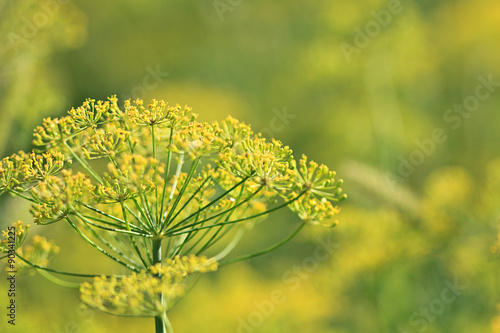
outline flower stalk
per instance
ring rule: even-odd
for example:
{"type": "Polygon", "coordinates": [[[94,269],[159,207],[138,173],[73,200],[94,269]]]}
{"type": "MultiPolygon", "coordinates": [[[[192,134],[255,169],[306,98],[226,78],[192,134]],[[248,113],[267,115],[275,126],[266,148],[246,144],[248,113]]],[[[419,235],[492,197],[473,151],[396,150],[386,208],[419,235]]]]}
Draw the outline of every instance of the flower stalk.
{"type": "MultiPolygon", "coordinates": [[[[171,330],[171,326],[166,315],[166,311],[164,313],[155,317],[155,333],[167,333],[174,332],[171,330]]],[[[158,237],[153,239],[153,243],[152,247],[153,247],[152,253],[153,257],[153,264],[161,264],[162,260],[162,238],[158,237]]],[[[164,302],[163,293],[158,294],[158,300],[162,305],[164,302]]],[[[160,272],[156,277],[161,278],[160,272]]]]}

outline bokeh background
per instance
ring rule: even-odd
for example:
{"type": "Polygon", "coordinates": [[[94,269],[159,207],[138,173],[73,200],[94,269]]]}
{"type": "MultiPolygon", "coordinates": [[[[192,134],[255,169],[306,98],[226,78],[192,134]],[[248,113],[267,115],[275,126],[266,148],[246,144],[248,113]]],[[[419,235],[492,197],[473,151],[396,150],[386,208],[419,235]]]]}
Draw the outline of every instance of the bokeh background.
{"type": "MultiPolygon", "coordinates": [[[[103,99],[115,93],[120,98],[156,98],[192,106],[203,120],[221,120],[229,114],[290,145],[298,157],[303,154],[338,171],[349,197],[343,204],[338,226],[331,230],[310,228],[292,243],[267,256],[221,269],[218,273],[203,277],[190,294],[169,314],[176,332],[262,332],[377,333],[500,332],[497,305],[499,301],[499,260],[495,252],[500,212],[500,99],[500,3],[495,0],[423,0],[247,1],[243,0],[193,1],[0,0],[0,156],[31,148],[31,130],[45,117],[60,116],[89,97],[103,99]],[[320,244],[331,250],[315,256],[320,244]]],[[[153,332],[151,319],[117,318],[79,308],[78,292],[56,286],[37,275],[18,276],[17,326],[6,325],[6,280],[1,278],[1,332],[73,333],[80,332],[153,332]]],[[[33,233],[55,239],[62,249],[52,266],[73,271],[108,272],[116,267],[89,249],[63,224],[31,229],[33,233]]],[[[26,204],[3,196],[0,202],[2,228],[20,218],[29,221],[26,204]]],[[[269,234],[255,232],[253,240],[263,246],[269,243],[269,234]]],[[[283,213],[276,216],[284,223],[296,223],[291,215],[283,213]]]]}

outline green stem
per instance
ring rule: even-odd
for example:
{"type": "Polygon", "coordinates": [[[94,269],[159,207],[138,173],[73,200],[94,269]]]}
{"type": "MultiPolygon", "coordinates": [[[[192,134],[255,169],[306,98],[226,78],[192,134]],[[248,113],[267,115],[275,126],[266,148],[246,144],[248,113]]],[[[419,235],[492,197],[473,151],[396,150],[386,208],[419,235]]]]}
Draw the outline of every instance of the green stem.
{"type": "Polygon", "coordinates": [[[155,319],[155,332],[158,333],[164,333],[166,332],[165,328],[163,324],[163,318],[160,316],[156,316],[155,319]]]}
{"type": "Polygon", "coordinates": [[[88,243],[99,251],[113,260],[133,271],[135,272],[139,272],[140,270],[134,267],[133,267],[126,263],[116,258],[112,255],[104,250],[96,244],[89,239],[77,226],[73,223],[69,217],[67,217],[66,220],[75,231],[88,243]]]}
{"type": "MultiPolygon", "coordinates": [[[[196,241],[189,249],[184,252],[186,253],[191,253],[202,240],[205,239],[205,238],[210,231],[210,229],[207,229],[202,236],[199,237],[196,241]]],[[[194,231],[190,233],[190,235],[192,234],[196,235],[198,233],[195,233],[194,231]]]]}
{"type": "Polygon", "coordinates": [[[168,181],[168,177],[170,172],[170,168],[172,155],[171,147],[173,136],[173,128],[170,129],[169,142],[168,151],[166,164],[165,168],[164,183],[162,194],[161,202],[160,215],[160,219],[163,212],[166,192],[168,181]]]}
{"type": "Polygon", "coordinates": [[[114,216],[108,214],[100,210],[85,203],[77,200],[76,202],[91,210],[101,215],[109,218],[115,221],[125,224],[125,221],[122,220],[114,216]]]}
{"type": "MultiPolygon", "coordinates": [[[[204,206],[188,216],[176,224],[170,227],[169,231],[175,231],[183,229],[178,229],[178,227],[182,225],[182,224],[203,211],[216,203],[227,195],[233,191],[238,187],[246,182],[249,178],[250,177],[245,177],[238,183],[231,188],[220,195],[204,206]]],[[[208,220],[210,220],[217,217],[219,214],[216,216],[211,216],[208,220]]],[[[207,220],[203,220],[203,222],[197,222],[197,224],[203,223],[207,220]]],[[[234,205],[231,209],[235,209],[234,205]]],[[[224,214],[227,212],[223,212],[224,214]]]]}
{"type": "MultiPolygon", "coordinates": [[[[142,221],[142,219],[125,203],[124,204],[124,205],[127,210],[139,223],[142,227],[151,232],[153,232],[154,229],[152,229],[142,221]]],[[[141,228],[140,230],[145,230],[141,228]]],[[[131,226],[133,225],[131,224],[130,224],[131,226]]]]}
{"type": "MultiPolygon", "coordinates": [[[[216,227],[222,225],[227,225],[249,220],[265,215],[269,214],[286,206],[299,199],[303,195],[308,191],[304,191],[291,200],[284,203],[261,213],[231,221],[223,222],[201,227],[193,228],[192,227],[196,226],[196,225],[204,223],[226,212],[219,213],[215,215],[198,222],[192,223],[181,228],[176,228],[178,229],[168,231],[166,234],[170,237],[174,236],[179,235],[193,231],[216,227]],[[188,230],[182,230],[187,228],[192,228],[188,230]]],[[[229,209],[233,209],[237,206],[233,206],[233,207],[229,209]]],[[[250,200],[247,197],[246,201],[250,200]]],[[[239,203],[241,204],[245,202],[239,203]]]]}
{"type": "Polygon", "coordinates": [[[148,261],[149,262],[148,267],[152,265],[153,261],[152,260],[152,256],[149,249],[149,242],[148,244],[149,239],[142,237],[140,237],[139,240],[141,242],[142,248],[144,248],[146,252],[146,258],[148,261]]]}
{"type": "MultiPolygon", "coordinates": [[[[164,313],[163,316],[155,316],[155,333],[162,333],[173,332],[171,326],[166,317],[166,313],[164,313]]],[[[162,259],[162,238],[154,238],[153,241],[153,264],[161,263],[162,259]]],[[[160,295],[160,303],[163,304],[164,300],[162,295],[160,295]]],[[[161,275],[158,275],[158,278],[161,278],[161,275]]]]}
{"type": "Polygon", "coordinates": [[[156,159],[156,143],[155,136],[154,125],[151,125],[152,139],[153,158],[156,159]]]}
{"type": "Polygon", "coordinates": [[[163,317],[164,329],[165,329],[167,333],[173,333],[173,329],[169,320],[165,312],[163,315],[163,317]]]}
{"type": "Polygon", "coordinates": [[[187,206],[192,200],[200,191],[209,180],[211,180],[211,176],[208,176],[203,182],[196,190],[191,196],[178,211],[171,219],[173,222],[177,217],[187,206]]]}
{"type": "Polygon", "coordinates": [[[193,163],[189,172],[184,182],[183,186],[178,194],[174,203],[170,209],[170,211],[165,219],[165,224],[168,225],[170,221],[170,219],[178,205],[187,187],[197,168],[200,158],[197,158],[193,163]]]}
{"type": "MultiPolygon", "coordinates": [[[[138,255],[145,268],[149,267],[148,266],[148,265],[144,259],[140,250],[137,245],[137,244],[133,235],[130,235],[129,237],[133,247],[138,255]]],[[[124,219],[126,223],[127,230],[130,232],[130,227],[123,202],[120,202],[121,204],[123,215],[124,219]]]]}
{"type": "MultiPolygon", "coordinates": [[[[209,248],[223,237],[233,226],[233,225],[228,228],[218,239],[217,236],[219,232],[225,227],[222,225],[213,236],[205,245],[196,255],[198,256],[201,253],[209,248]]],[[[237,198],[235,203],[236,205],[239,203],[244,191],[245,184],[244,183],[237,198]]],[[[228,222],[235,210],[234,209],[229,212],[229,213],[227,217],[225,218],[225,222],[228,222]]],[[[227,249],[231,246],[233,247],[228,251],[230,251],[234,248],[241,237],[241,235],[236,242],[236,243],[232,242],[230,244],[227,249]]],[[[219,261],[221,258],[216,259],[219,261]]]]}
{"type": "MultiPolygon", "coordinates": [[[[157,224],[159,222],[161,217],[161,213],[159,210],[159,203],[158,190],[158,186],[155,186],[155,196],[156,200],[155,207],[156,205],[155,220],[157,224]]],[[[152,139],[153,159],[157,160],[156,148],[156,144],[155,131],[154,125],[151,125],[152,139]]],[[[158,163],[155,169],[154,179],[156,179],[158,171],[158,163]]]]}
{"type": "MultiPolygon", "coordinates": [[[[165,212],[162,212],[163,216],[160,222],[161,225],[165,219],[165,223],[166,222],[168,213],[169,213],[169,209],[172,202],[171,202],[173,198],[178,182],[179,177],[182,171],[182,169],[184,162],[184,155],[181,155],[179,159],[179,163],[177,164],[177,168],[175,173],[171,191],[167,201],[167,206],[166,204],[165,212]]],[[[160,229],[163,229],[163,225],[162,228],[160,229]]]]}
{"type": "MultiPolygon", "coordinates": [[[[150,220],[148,216],[140,205],[136,198],[132,198],[132,200],[134,203],[138,212],[141,215],[138,217],[143,216],[147,225],[148,230],[152,232],[156,229],[155,228],[153,224],[150,220]]],[[[139,219],[138,219],[139,221],[141,220],[139,219]]],[[[145,224],[143,223],[142,223],[143,225],[145,224]]]]}
{"type": "Polygon", "coordinates": [[[54,273],[63,275],[80,277],[89,278],[100,276],[101,275],[95,274],[81,274],[65,272],[47,268],[36,264],[32,263],[18,254],[15,255],[27,264],[35,268],[49,272],[53,272],[54,273]]]}
{"type": "Polygon", "coordinates": [[[12,189],[8,189],[8,191],[15,195],[20,197],[28,201],[35,203],[35,204],[38,203],[37,201],[33,199],[28,197],[17,191],[12,189]]]}
{"type": "Polygon", "coordinates": [[[89,222],[91,221],[86,220],[84,217],[77,215],[80,219],[86,229],[91,232],[94,237],[107,246],[112,250],[122,257],[124,259],[132,266],[137,267],[135,268],[139,269],[139,267],[134,260],[129,257],[129,256],[109,242],[90,227],[89,222]]]}
{"type": "Polygon", "coordinates": [[[208,241],[196,254],[196,256],[198,256],[204,251],[208,249],[214,242],[221,231],[224,227],[225,226],[220,226],[218,230],[214,233],[208,241]]]}
{"type": "Polygon", "coordinates": [[[262,251],[256,253],[245,255],[229,260],[223,262],[219,264],[219,266],[223,266],[240,261],[256,257],[265,254],[274,250],[280,247],[288,242],[296,236],[302,229],[306,224],[305,222],[302,222],[298,229],[295,230],[292,234],[282,241],[262,251]]]}
{"type": "MultiPolygon", "coordinates": [[[[144,212],[146,215],[146,219],[148,219],[151,225],[155,225],[155,220],[151,214],[151,213],[153,210],[150,206],[146,196],[145,196],[143,192],[139,192],[139,197],[141,201],[144,211],[144,212]]],[[[157,229],[154,227],[153,227],[155,231],[157,229]]]]}
{"type": "MultiPolygon", "coordinates": [[[[97,217],[83,214],[80,214],[83,216],[89,220],[90,220],[102,223],[111,226],[116,228],[114,229],[122,230],[123,232],[123,225],[116,224],[97,217]]],[[[132,231],[136,232],[141,235],[147,237],[148,234],[142,230],[131,224],[130,225],[132,231]]],[[[101,225],[98,226],[101,227],[101,225]]]]}
{"type": "MultiPolygon", "coordinates": [[[[172,254],[172,258],[176,255],[180,255],[180,254],[187,242],[191,240],[193,236],[193,233],[189,233],[183,240],[180,245],[177,246],[177,248],[175,248],[172,254]]],[[[166,253],[166,256],[168,256],[168,253],[166,253]]],[[[198,215],[197,218],[198,220],[198,215]]],[[[183,237],[182,235],[181,237],[183,237]]]]}
{"type": "Polygon", "coordinates": [[[232,240],[220,253],[215,256],[215,259],[220,262],[220,260],[227,256],[234,249],[241,239],[245,231],[245,229],[244,228],[240,228],[236,233],[232,240]]]}
{"type": "Polygon", "coordinates": [[[39,270],[38,273],[51,282],[60,286],[68,288],[77,289],[80,287],[80,283],[71,282],[64,280],[61,279],[54,276],[48,272],[43,270],[39,270]]]}
{"type": "Polygon", "coordinates": [[[130,230],[118,229],[104,226],[94,223],[89,220],[92,218],[89,218],[80,214],[77,214],[80,218],[81,216],[83,221],[87,224],[103,230],[119,233],[121,233],[130,235],[134,235],[144,237],[151,237],[150,235],[142,233],[135,232],[130,230]]]}
{"type": "MultiPolygon", "coordinates": [[[[131,154],[134,154],[134,148],[131,140],[131,136],[130,134],[127,138],[127,141],[129,146],[129,150],[131,154]]],[[[120,122],[124,128],[132,134],[132,132],[129,128],[126,122],[127,121],[120,121],[120,122]]]]}
{"type": "Polygon", "coordinates": [[[102,180],[89,165],[80,158],[71,148],[66,141],[64,143],[65,147],[69,150],[71,154],[87,172],[100,184],[102,184],[102,180]]]}

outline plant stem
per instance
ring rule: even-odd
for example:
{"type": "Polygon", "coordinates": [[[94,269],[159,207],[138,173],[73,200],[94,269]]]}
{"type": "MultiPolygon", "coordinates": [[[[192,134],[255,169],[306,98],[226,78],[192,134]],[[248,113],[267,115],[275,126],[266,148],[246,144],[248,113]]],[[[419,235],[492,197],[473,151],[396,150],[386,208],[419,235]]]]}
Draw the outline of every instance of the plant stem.
{"type": "MultiPolygon", "coordinates": [[[[133,235],[130,235],[130,240],[135,250],[143,264],[146,269],[148,266],[148,265],[144,259],[140,250],[133,235]]],[[[124,219],[126,223],[127,230],[130,232],[131,230],[128,220],[124,204],[125,203],[121,202],[120,203],[122,207],[122,212],[124,219]]]]}
{"type": "Polygon", "coordinates": [[[155,319],[155,332],[158,333],[166,333],[167,331],[163,321],[163,318],[160,316],[156,316],[155,319]]]}
{"type": "Polygon", "coordinates": [[[163,214],[166,192],[168,182],[168,178],[170,170],[171,161],[172,155],[172,153],[170,145],[172,144],[173,138],[173,127],[171,127],[170,131],[169,140],[168,151],[166,164],[165,169],[164,182],[163,191],[161,199],[160,218],[160,223],[161,221],[161,214],[163,214]]]}
{"type": "Polygon", "coordinates": [[[302,222],[298,228],[290,235],[282,241],[262,251],[255,253],[241,256],[234,259],[229,260],[219,263],[219,267],[221,267],[229,264],[248,259],[256,257],[265,254],[278,248],[285,244],[295,237],[302,229],[306,224],[305,222],[302,222]]]}
{"type": "MultiPolygon", "coordinates": [[[[37,265],[33,263],[32,263],[18,254],[16,252],[16,256],[24,262],[33,267],[42,270],[63,275],[80,277],[89,278],[100,276],[99,274],[82,274],[66,272],[56,270],[37,265]]],[[[6,257],[2,257],[1,259],[5,258],[6,257]]]]}
{"type": "MultiPolygon", "coordinates": [[[[164,312],[163,316],[155,316],[155,333],[169,333],[173,332],[170,323],[169,323],[165,313],[164,312]]],[[[161,263],[162,259],[162,238],[158,237],[153,239],[153,248],[152,252],[153,260],[153,264],[161,263]]],[[[162,295],[160,295],[160,303],[163,304],[164,300],[162,295]]],[[[161,278],[161,275],[158,275],[158,278],[161,278]]]]}
{"type": "MultiPolygon", "coordinates": [[[[189,218],[189,217],[180,222],[171,229],[173,229],[166,233],[169,237],[175,236],[194,231],[213,228],[219,226],[223,225],[227,225],[249,220],[254,219],[261,216],[269,214],[284,207],[285,207],[298,199],[308,191],[304,191],[294,198],[282,204],[263,212],[250,216],[234,220],[217,223],[201,227],[192,228],[197,225],[202,224],[219,216],[226,213],[230,210],[232,210],[241,205],[249,201],[261,188],[255,192],[248,198],[224,212],[218,213],[203,220],[193,223],[186,225],[181,228],[174,229],[185,221],[189,218]],[[186,229],[190,228],[189,230],[186,229]]],[[[203,208],[198,211],[200,211],[205,208],[203,208]]]]}
{"type": "Polygon", "coordinates": [[[165,328],[167,333],[173,333],[173,329],[170,322],[167,317],[166,312],[163,315],[163,321],[165,326],[163,327],[165,328]]]}
{"type": "Polygon", "coordinates": [[[65,147],[69,150],[72,155],[87,172],[100,184],[102,184],[102,180],[88,164],[83,160],[74,152],[66,141],[64,141],[64,143],[65,147]]]}
{"type": "Polygon", "coordinates": [[[170,230],[174,230],[179,226],[190,219],[203,211],[216,203],[224,197],[230,193],[238,187],[246,182],[246,181],[251,177],[247,176],[231,188],[220,195],[209,203],[207,204],[179,222],[170,228],[170,230]]]}
{"type": "Polygon", "coordinates": [[[109,253],[104,250],[88,238],[72,221],[69,217],[66,217],[66,220],[75,231],[88,243],[102,253],[122,265],[128,268],[133,271],[137,272],[141,271],[139,269],[128,264],[115,257],[109,253]]]}
{"type": "Polygon", "coordinates": [[[214,256],[217,261],[219,261],[225,257],[234,249],[241,239],[245,231],[245,229],[244,228],[240,228],[236,233],[236,234],[232,240],[220,253],[215,256],[214,256]]]}
{"type": "Polygon", "coordinates": [[[80,287],[80,283],[71,282],[60,279],[54,276],[48,272],[43,270],[38,270],[37,272],[45,278],[51,282],[63,287],[77,289],[80,287]]]}
{"type": "Polygon", "coordinates": [[[186,179],[185,178],[183,186],[181,189],[178,194],[174,203],[170,209],[170,211],[165,219],[165,223],[168,224],[170,221],[170,219],[182,197],[189,183],[195,172],[197,167],[200,160],[200,158],[197,158],[192,164],[189,172],[186,179]]]}

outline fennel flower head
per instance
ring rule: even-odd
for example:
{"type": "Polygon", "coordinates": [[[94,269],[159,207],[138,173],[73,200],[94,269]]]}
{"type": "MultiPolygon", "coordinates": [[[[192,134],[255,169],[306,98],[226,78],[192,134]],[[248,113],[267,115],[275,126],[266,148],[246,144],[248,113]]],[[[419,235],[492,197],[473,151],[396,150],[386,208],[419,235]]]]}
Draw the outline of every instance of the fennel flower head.
{"type": "MultiPolygon", "coordinates": [[[[248,230],[257,223],[262,224],[268,214],[287,206],[301,221],[285,240],[289,240],[304,226],[310,224],[331,227],[337,223],[334,217],[339,211],[338,202],[345,198],[333,171],[326,166],[310,161],[304,156],[296,160],[291,149],[276,140],[268,140],[258,133],[254,133],[250,126],[231,117],[219,122],[197,122],[197,116],[189,107],[172,106],[161,100],[152,100],[148,105],[139,99],[119,105],[116,96],[105,101],[87,100],[80,107],[71,109],[67,115],[59,118],[47,118],[35,129],[33,143],[36,148],[31,152],[20,152],[0,161],[0,193],[8,193],[30,201],[33,222],[39,225],[66,223],[91,246],[101,253],[129,270],[131,275],[118,276],[97,274],[93,281],[81,285],[82,300],[90,306],[113,314],[155,316],[170,309],[175,300],[186,291],[188,276],[215,270],[217,266],[268,252],[279,245],[239,258],[227,258],[248,230]]],[[[44,239],[37,238],[34,246],[24,249],[19,247],[17,255],[38,268],[45,266],[58,249],[44,239]]]]}

